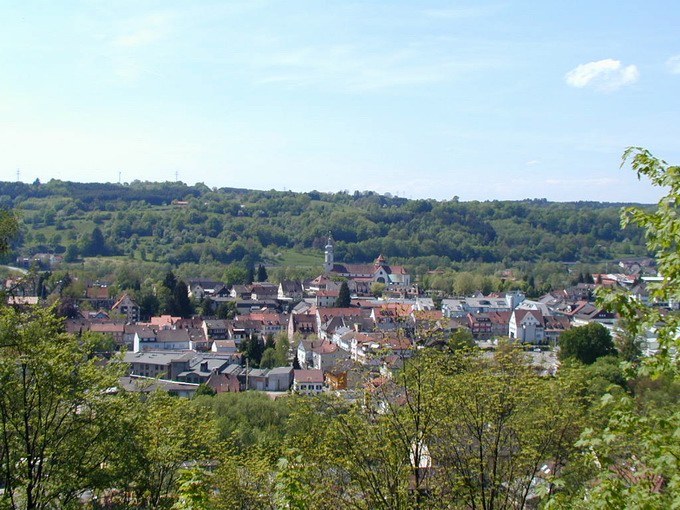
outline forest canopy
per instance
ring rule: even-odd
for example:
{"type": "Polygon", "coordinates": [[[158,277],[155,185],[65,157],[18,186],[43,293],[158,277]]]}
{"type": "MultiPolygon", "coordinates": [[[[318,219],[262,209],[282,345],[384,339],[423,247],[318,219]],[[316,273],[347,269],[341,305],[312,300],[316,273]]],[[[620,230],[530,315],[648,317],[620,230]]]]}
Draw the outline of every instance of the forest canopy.
{"type": "Polygon", "coordinates": [[[188,263],[202,264],[264,261],[276,266],[290,252],[321,256],[329,230],[334,240],[336,260],[351,262],[370,262],[381,252],[393,262],[430,269],[451,267],[455,263],[576,262],[592,263],[619,258],[647,255],[641,230],[634,226],[622,231],[619,226],[620,204],[589,202],[554,203],[543,200],[464,202],[457,200],[414,200],[366,191],[330,193],[313,192],[303,193],[214,188],[199,184],[134,182],[129,184],[86,184],[53,180],[46,183],[0,183],[0,207],[13,208],[20,214],[24,230],[14,247],[17,255],[28,256],[42,252],[64,254],[71,260],[90,255],[121,255],[177,265],[188,263]],[[92,233],[104,235],[106,251],[93,250],[92,233]]]}

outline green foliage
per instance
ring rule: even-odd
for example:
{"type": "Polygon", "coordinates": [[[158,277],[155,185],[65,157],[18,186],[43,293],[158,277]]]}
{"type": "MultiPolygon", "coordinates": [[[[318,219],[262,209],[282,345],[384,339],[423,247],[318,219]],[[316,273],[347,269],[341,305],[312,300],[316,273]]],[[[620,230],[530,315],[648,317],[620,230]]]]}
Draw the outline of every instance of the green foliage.
{"type": "MultiPolygon", "coordinates": [[[[660,347],[658,354],[641,360],[637,365],[627,365],[628,373],[635,377],[631,385],[635,394],[618,393],[606,394],[601,401],[601,413],[608,416],[603,426],[586,429],[580,443],[587,453],[596,483],[587,483],[569,502],[575,508],[593,508],[632,508],[636,509],[675,508],[680,507],[680,407],[677,400],[677,364],[669,352],[678,347],[679,315],[673,311],[663,315],[659,308],[637,301],[622,293],[603,292],[598,295],[601,302],[620,316],[628,339],[634,341],[652,331],[658,339],[660,347]],[[654,379],[666,381],[665,386],[652,383],[654,379]]],[[[654,157],[645,149],[629,148],[624,152],[623,163],[629,162],[639,177],[649,178],[653,184],[664,188],[666,193],[653,211],[637,207],[623,209],[622,226],[636,225],[644,230],[648,248],[655,254],[662,281],[648,286],[651,302],[668,303],[680,297],[680,258],[678,254],[680,227],[677,210],[680,199],[680,169],[654,157]]]]}
{"type": "Polygon", "coordinates": [[[291,347],[289,339],[287,334],[283,333],[276,336],[275,353],[275,358],[276,366],[289,366],[289,360],[288,362],[291,347]]]}
{"type": "Polygon", "coordinates": [[[340,286],[338,298],[336,300],[335,306],[341,308],[346,308],[350,306],[351,302],[351,297],[349,289],[347,282],[342,282],[341,286],[340,286]]]}
{"type": "Polygon", "coordinates": [[[385,290],[386,286],[384,283],[376,282],[375,282],[371,284],[371,294],[376,298],[381,298],[385,290]]]}
{"type": "Polygon", "coordinates": [[[267,271],[264,265],[259,263],[257,271],[257,281],[260,282],[265,282],[268,280],[268,276],[267,271]]]}
{"type": "Polygon", "coordinates": [[[125,414],[127,433],[123,451],[111,461],[110,470],[117,487],[135,495],[134,499],[152,508],[157,508],[168,503],[174,497],[180,473],[180,469],[188,460],[199,464],[213,460],[218,452],[217,428],[210,409],[204,406],[193,405],[194,401],[173,397],[164,392],[154,391],[144,401],[133,398],[128,399],[128,408],[125,414]]]}
{"type": "MultiPolygon", "coordinates": [[[[584,407],[579,398],[584,383],[575,378],[543,378],[534,373],[520,352],[512,350],[489,357],[477,351],[460,350],[452,354],[423,350],[413,359],[407,360],[398,380],[386,382],[366,394],[361,406],[330,397],[298,402],[291,418],[285,469],[291,464],[296,465],[296,479],[306,488],[303,494],[292,484],[290,499],[302,502],[301,507],[400,508],[523,508],[541,466],[547,462],[560,466],[573,454],[572,446],[584,419],[584,407]]],[[[552,491],[551,475],[546,481],[548,494],[552,491]]]]}
{"type": "Polygon", "coordinates": [[[642,346],[644,339],[636,335],[628,326],[627,320],[623,318],[619,320],[616,328],[614,340],[616,348],[621,358],[628,362],[638,362],[642,356],[642,346]]]}
{"type": "Polygon", "coordinates": [[[287,335],[285,333],[281,333],[274,338],[270,336],[267,339],[266,346],[260,361],[260,368],[269,368],[289,366],[290,365],[288,359],[290,347],[287,335]]]}
{"type": "Polygon", "coordinates": [[[94,227],[90,236],[86,236],[81,239],[81,245],[79,251],[83,256],[96,256],[98,255],[105,256],[110,254],[110,249],[105,240],[102,232],[99,227],[94,227]]]}
{"type": "MultiPolygon", "coordinates": [[[[461,262],[492,263],[583,261],[591,262],[623,256],[646,255],[640,229],[621,232],[615,228],[618,221],[618,205],[596,203],[551,203],[541,200],[509,202],[414,201],[367,192],[351,194],[339,193],[298,194],[287,192],[223,189],[215,190],[178,183],[83,184],[54,181],[37,187],[0,182],[0,196],[16,197],[11,204],[21,210],[25,229],[22,251],[30,253],[65,248],[76,240],[84,255],[102,253],[92,241],[95,228],[99,229],[107,247],[127,256],[178,265],[192,263],[215,269],[221,265],[239,263],[246,272],[245,277],[225,278],[230,283],[242,283],[257,275],[249,272],[265,260],[267,264],[319,266],[326,234],[330,228],[336,239],[336,257],[347,262],[371,262],[378,253],[384,253],[392,262],[426,266],[429,271],[438,267],[453,268],[461,262]],[[188,198],[187,205],[173,205],[173,200],[188,198]],[[62,247],[55,235],[58,230],[63,230],[62,247]]],[[[543,289],[544,283],[536,281],[537,289],[543,289]]],[[[76,255],[72,247],[69,260],[76,255]]]]}
{"type": "Polygon", "coordinates": [[[206,396],[214,396],[216,395],[216,391],[212,388],[204,383],[200,384],[199,384],[198,388],[197,388],[195,393],[195,397],[206,396]]]}
{"type": "Polygon", "coordinates": [[[271,347],[265,349],[263,353],[259,364],[260,368],[266,368],[270,369],[276,366],[276,356],[275,349],[271,347]]]}
{"type": "Polygon", "coordinates": [[[173,302],[170,313],[173,315],[185,318],[189,318],[193,313],[193,306],[188,295],[188,287],[184,281],[179,281],[173,291],[173,302]]]}
{"type": "MultiPolygon", "coordinates": [[[[128,393],[119,389],[119,379],[125,371],[124,364],[117,362],[106,363],[96,352],[110,349],[99,335],[83,335],[78,338],[62,332],[62,321],[55,317],[54,309],[35,308],[28,312],[21,312],[13,308],[1,308],[0,314],[0,477],[4,491],[0,496],[0,508],[27,509],[80,508],[78,500],[84,490],[99,494],[113,490],[118,494],[116,503],[122,508],[168,508],[175,499],[180,468],[187,463],[199,467],[217,457],[218,430],[209,406],[196,406],[189,400],[172,397],[163,392],[143,393],[128,393]]],[[[193,478],[181,478],[179,505],[196,504],[197,487],[193,478]]]]}
{"type": "Polygon", "coordinates": [[[179,472],[178,479],[177,502],[172,506],[172,510],[209,510],[210,506],[211,492],[212,487],[210,474],[199,467],[194,467],[190,469],[184,469],[179,472]]]}
{"type": "Polygon", "coordinates": [[[86,341],[94,353],[111,353],[117,351],[117,346],[112,335],[100,333],[86,332],[81,338],[86,341]]]}
{"type": "Polygon", "coordinates": [[[216,314],[219,319],[233,320],[237,313],[236,303],[232,301],[227,301],[220,304],[216,311],[216,314]]]}
{"type": "Polygon", "coordinates": [[[470,349],[476,346],[475,341],[472,332],[468,328],[460,327],[455,330],[451,335],[448,340],[448,346],[451,351],[454,351],[462,349],[470,349]]]}
{"type": "Polygon", "coordinates": [[[562,333],[560,337],[560,347],[559,356],[562,361],[570,358],[574,358],[585,364],[593,364],[599,357],[616,354],[616,351],[612,337],[607,328],[598,323],[593,322],[586,325],[572,328],[562,333]]]}
{"type": "Polygon", "coordinates": [[[19,233],[19,223],[17,218],[14,213],[5,209],[0,209],[0,254],[5,254],[9,249],[12,242],[19,233]]]}
{"type": "Polygon", "coordinates": [[[217,508],[224,509],[256,510],[281,508],[276,505],[276,484],[273,474],[276,463],[275,450],[258,445],[250,449],[248,453],[242,453],[235,451],[227,451],[217,471],[217,491],[214,497],[214,503],[217,508]]]}
{"type": "Polygon", "coordinates": [[[95,344],[84,338],[80,342],[73,336],[61,333],[61,321],[54,316],[52,309],[36,309],[26,314],[8,307],[0,311],[0,416],[3,441],[0,450],[1,457],[0,468],[5,490],[0,500],[11,508],[61,508],[70,505],[85,488],[107,487],[101,467],[115,448],[115,438],[120,438],[116,417],[120,415],[121,401],[108,391],[116,386],[122,367],[118,364],[109,364],[102,368],[94,350],[95,344]]]}
{"type": "Polygon", "coordinates": [[[220,437],[225,440],[230,440],[238,451],[245,452],[255,445],[273,445],[281,443],[287,431],[286,426],[288,416],[290,412],[290,401],[286,399],[273,400],[261,392],[245,392],[243,393],[222,393],[212,397],[201,396],[196,398],[191,402],[198,407],[209,410],[215,417],[220,437]]]}
{"type": "Polygon", "coordinates": [[[249,361],[251,367],[255,368],[259,367],[265,348],[264,341],[256,335],[254,335],[242,340],[239,348],[242,350],[249,361]]]}

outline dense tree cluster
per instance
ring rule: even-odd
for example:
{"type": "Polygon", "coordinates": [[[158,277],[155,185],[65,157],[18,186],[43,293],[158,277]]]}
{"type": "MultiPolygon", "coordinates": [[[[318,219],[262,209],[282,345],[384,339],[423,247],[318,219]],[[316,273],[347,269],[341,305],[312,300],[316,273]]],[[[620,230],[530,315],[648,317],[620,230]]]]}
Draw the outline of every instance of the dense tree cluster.
{"type": "Polygon", "coordinates": [[[69,258],[116,252],[144,260],[167,262],[176,265],[189,263],[206,265],[242,262],[247,269],[264,260],[276,263],[281,253],[312,251],[320,255],[328,232],[332,230],[338,260],[369,263],[380,253],[426,270],[466,261],[493,263],[527,261],[576,261],[591,262],[623,256],[646,255],[641,230],[633,228],[622,232],[618,227],[619,204],[583,203],[551,203],[544,200],[470,202],[403,199],[369,192],[341,193],[303,193],[206,188],[202,185],[188,186],[180,183],[82,184],[58,181],[43,184],[0,183],[0,203],[6,203],[21,212],[25,227],[21,240],[21,253],[48,251],[67,254],[69,258]],[[98,228],[106,241],[106,247],[100,242],[93,228],[98,228]]]}
{"type": "Polygon", "coordinates": [[[564,332],[560,336],[560,360],[566,360],[572,358],[577,360],[585,364],[593,364],[598,358],[616,353],[614,342],[609,330],[599,323],[594,322],[587,325],[573,328],[564,332]]]}

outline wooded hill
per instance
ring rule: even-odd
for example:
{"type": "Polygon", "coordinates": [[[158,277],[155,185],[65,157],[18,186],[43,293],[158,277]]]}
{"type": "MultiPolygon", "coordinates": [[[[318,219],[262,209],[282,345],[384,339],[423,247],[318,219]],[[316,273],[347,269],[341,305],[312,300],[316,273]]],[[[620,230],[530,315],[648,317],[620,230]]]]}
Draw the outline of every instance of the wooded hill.
{"type": "Polygon", "coordinates": [[[369,262],[382,252],[393,263],[401,263],[420,270],[449,267],[458,262],[511,263],[549,261],[594,263],[619,258],[647,255],[641,230],[632,227],[622,231],[619,224],[620,204],[590,202],[558,203],[543,200],[464,202],[457,200],[413,200],[365,191],[325,193],[315,191],[303,193],[208,187],[203,184],[133,182],[126,184],[77,183],[54,180],[44,183],[0,182],[0,207],[17,210],[23,225],[22,234],[14,247],[13,256],[30,256],[36,253],[58,253],[73,261],[82,256],[119,255],[172,264],[196,263],[200,264],[265,261],[274,265],[319,265],[323,249],[329,230],[335,241],[336,261],[369,262]]]}

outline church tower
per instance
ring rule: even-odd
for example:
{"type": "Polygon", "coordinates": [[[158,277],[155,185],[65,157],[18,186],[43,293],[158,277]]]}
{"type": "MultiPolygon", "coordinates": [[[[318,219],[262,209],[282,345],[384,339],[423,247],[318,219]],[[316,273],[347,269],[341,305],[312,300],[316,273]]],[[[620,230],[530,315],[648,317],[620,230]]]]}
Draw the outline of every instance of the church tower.
{"type": "Polygon", "coordinates": [[[329,232],[327,242],[325,249],[324,272],[327,274],[331,272],[333,268],[334,264],[334,254],[333,250],[332,237],[330,231],[329,232]]]}

